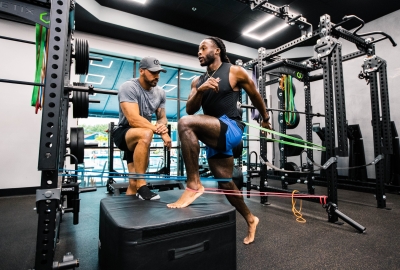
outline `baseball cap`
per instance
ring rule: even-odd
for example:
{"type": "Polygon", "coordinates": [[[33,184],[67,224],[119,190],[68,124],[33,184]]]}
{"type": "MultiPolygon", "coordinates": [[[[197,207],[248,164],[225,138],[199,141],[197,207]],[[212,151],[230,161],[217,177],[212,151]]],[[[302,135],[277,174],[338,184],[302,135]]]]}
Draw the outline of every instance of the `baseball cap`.
{"type": "Polygon", "coordinates": [[[166,73],[166,70],[161,67],[159,60],[153,57],[145,57],[140,61],[139,68],[148,70],[154,72],[160,71],[166,73]]]}

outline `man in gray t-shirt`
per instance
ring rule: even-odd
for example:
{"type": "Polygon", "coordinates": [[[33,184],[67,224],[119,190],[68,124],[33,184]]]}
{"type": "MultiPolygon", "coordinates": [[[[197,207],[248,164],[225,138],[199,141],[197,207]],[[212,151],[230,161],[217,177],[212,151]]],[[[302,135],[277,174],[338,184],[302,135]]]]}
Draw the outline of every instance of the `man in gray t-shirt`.
{"type": "MultiPolygon", "coordinates": [[[[167,72],[161,66],[156,58],[152,57],[146,57],[141,60],[139,67],[140,76],[123,83],[119,89],[118,98],[120,106],[119,111],[119,121],[118,125],[113,132],[114,141],[118,148],[124,151],[124,157],[127,161],[129,173],[144,174],[148,166],[150,145],[154,134],[159,134],[164,142],[164,145],[170,150],[171,145],[171,139],[168,134],[167,121],[165,110],[166,96],[164,90],[157,86],[160,72],[167,72]],[[155,125],[151,124],[152,113],[156,114],[157,121],[155,125]]],[[[129,184],[126,194],[131,195],[135,194],[140,198],[144,200],[152,200],[161,198],[158,194],[154,193],[148,188],[144,179],[138,179],[130,178],[129,184]]]]}

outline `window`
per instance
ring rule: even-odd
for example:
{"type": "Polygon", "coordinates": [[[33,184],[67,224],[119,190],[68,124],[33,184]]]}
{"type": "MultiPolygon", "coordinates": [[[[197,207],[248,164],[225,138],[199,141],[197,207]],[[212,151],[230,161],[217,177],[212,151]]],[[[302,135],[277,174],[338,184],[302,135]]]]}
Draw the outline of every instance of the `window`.
{"type": "Polygon", "coordinates": [[[191,84],[193,79],[197,76],[203,75],[202,74],[202,73],[184,70],[181,70],[180,75],[180,99],[183,100],[187,100],[191,91],[191,84]]]}
{"type": "MultiPolygon", "coordinates": [[[[194,78],[203,74],[204,71],[181,68],[162,64],[163,68],[168,71],[165,73],[160,73],[159,87],[163,88],[166,93],[166,113],[171,130],[172,148],[170,152],[170,169],[171,175],[184,175],[185,171],[182,157],[180,152],[179,143],[179,138],[177,132],[177,123],[180,118],[186,115],[186,103],[191,91],[191,84],[194,78]]],[[[96,171],[102,170],[106,161],[109,162],[108,151],[108,133],[104,131],[110,122],[118,123],[119,111],[119,107],[117,95],[95,94],[89,98],[101,102],[99,103],[89,103],[89,119],[79,119],[79,125],[85,127],[85,142],[97,142],[99,148],[91,148],[85,149],[85,168],[91,168],[96,171]],[[95,129],[103,129],[103,131],[98,131],[95,129]]],[[[80,82],[93,85],[95,89],[118,91],[121,84],[135,77],[139,77],[139,64],[140,60],[136,60],[131,57],[118,57],[107,54],[99,53],[91,53],[90,56],[103,58],[102,62],[90,61],[89,70],[88,74],[80,76],[80,82]]],[[[150,158],[148,172],[154,172],[160,170],[162,167],[167,166],[166,155],[163,148],[163,142],[159,136],[155,134],[150,152],[150,158]]],[[[115,147],[113,162],[112,161],[113,169],[119,172],[128,172],[126,161],[122,160],[123,152],[115,147]]],[[[203,168],[208,166],[203,143],[201,145],[199,164],[203,168]]],[[[101,185],[105,183],[107,179],[94,178],[94,185],[101,185]]],[[[242,103],[246,103],[247,94],[243,90],[242,95],[242,103]]],[[[243,113],[243,120],[247,119],[246,109],[243,113]]],[[[116,178],[115,181],[125,181],[126,178],[116,178]]],[[[203,114],[202,109],[195,114],[203,114]]],[[[156,117],[154,114],[152,121],[156,122],[156,117]]],[[[109,164],[105,167],[108,171],[109,164]]]]}

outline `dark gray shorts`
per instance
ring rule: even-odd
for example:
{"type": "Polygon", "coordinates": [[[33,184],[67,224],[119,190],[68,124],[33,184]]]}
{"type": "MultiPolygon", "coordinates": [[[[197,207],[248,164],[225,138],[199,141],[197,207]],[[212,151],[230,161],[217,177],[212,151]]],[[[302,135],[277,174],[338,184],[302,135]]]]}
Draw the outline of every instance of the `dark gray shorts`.
{"type": "Polygon", "coordinates": [[[115,145],[121,150],[124,151],[124,155],[123,159],[127,161],[127,163],[132,163],[133,161],[133,152],[128,149],[125,138],[126,133],[131,127],[127,126],[129,127],[117,127],[112,133],[115,145]]]}

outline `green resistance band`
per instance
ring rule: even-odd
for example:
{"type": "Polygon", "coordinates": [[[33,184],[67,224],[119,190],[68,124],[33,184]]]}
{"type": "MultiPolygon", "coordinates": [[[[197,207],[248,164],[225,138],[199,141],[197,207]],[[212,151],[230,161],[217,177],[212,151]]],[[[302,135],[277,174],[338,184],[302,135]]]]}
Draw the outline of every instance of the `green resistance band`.
{"type": "Polygon", "coordinates": [[[294,96],[292,84],[292,77],[291,75],[287,75],[286,77],[285,75],[285,83],[284,81],[285,89],[285,109],[294,112],[285,112],[285,120],[288,125],[294,125],[296,121],[295,105],[294,100],[294,96]]]}
{"type": "Polygon", "coordinates": [[[245,135],[260,138],[268,140],[266,141],[269,142],[277,142],[283,144],[289,145],[297,147],[305,148],[320,151],[325,151],[325,148],[321,147],[316,147],[308,146],[304,144],[299,144],[286,141],[282,140],[275,139],[269,138],[262,136],[251,135],[246,133],[243,134],[245,135]]]}
{"type": "MultiPolygon", "coordinates": [[[[36,67],[35,78],[34,82],[37,83],[41,83],[41,72],[43,64],[44,50],[46,43],[46,28],[45,28],[38,24],[36,24],[36,67]]],[[[40,86],[34,86],[33,89],[31,101],[31,106],[35,106],[38,98],[38,95],[40,86]]]]}
{"type": "MultiPolygon", "coordinates": [[[[250,127],[251,127],[264,131],[268,133],[274,134],[278,136],[302,143],[306,144],[308,145],[306,146],[313,146],[317,148],[321,151],[325,151],[326,149],[326,148],[320,145],[316,144],[306,141],[300,139],[292,136],[280,133],[276,131],[267,129],[256,125],[245,122],[241,122],[244,124],[250,127]]],[[[301,144],[301,147],[306,147],[302,144],[301,144]]],[[[285,141],[285,144],[289,143],[285,141]]]]}

